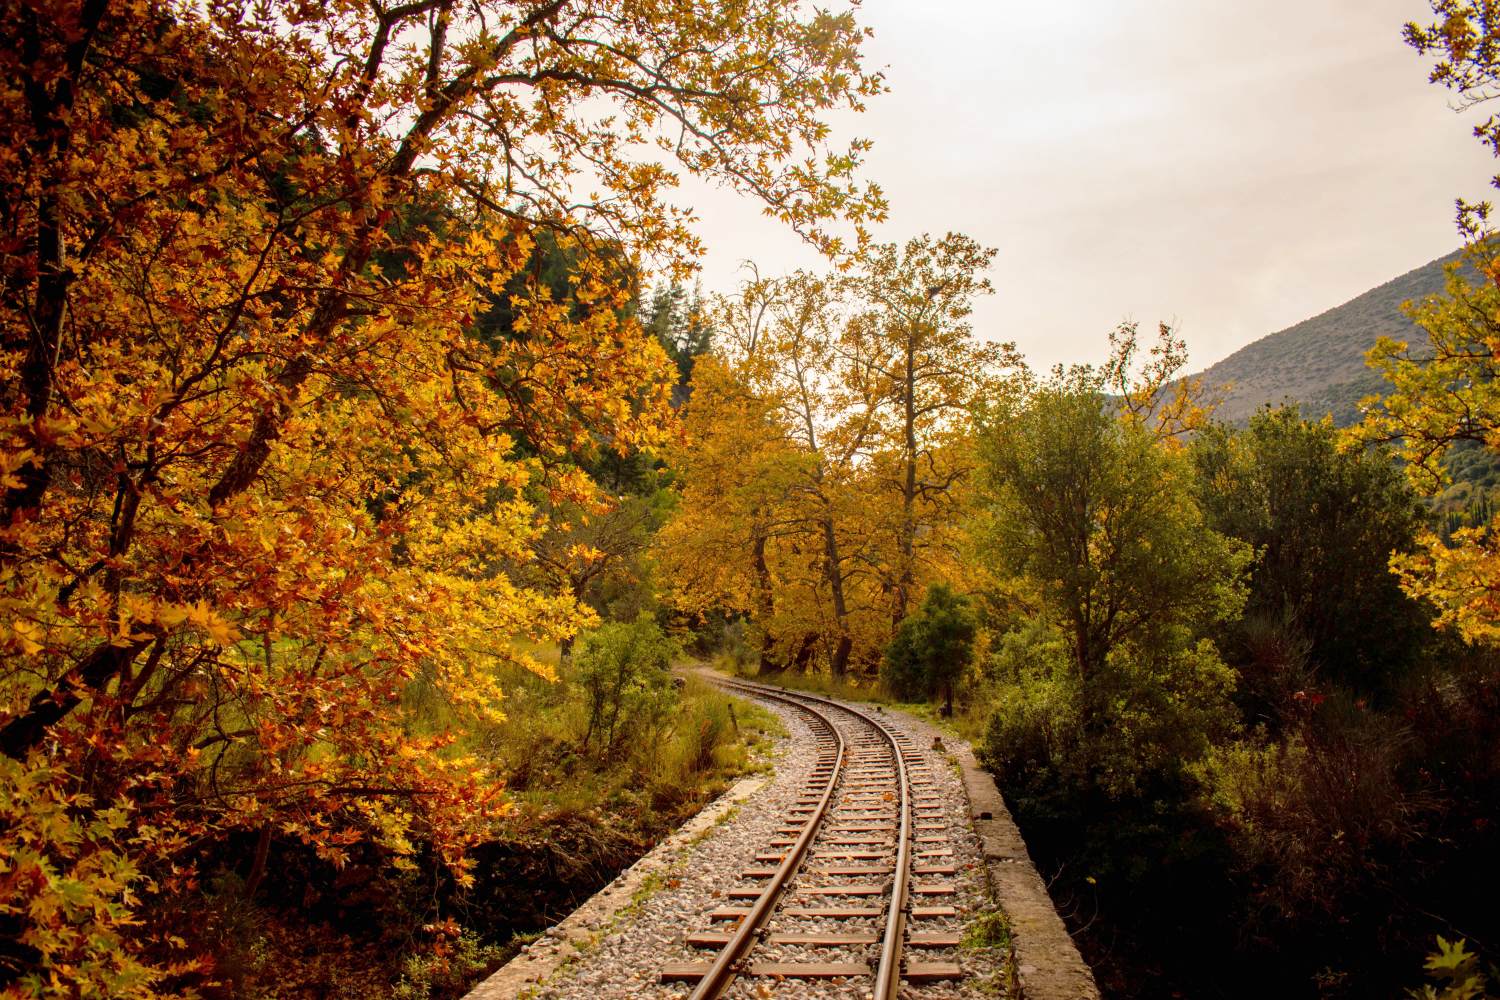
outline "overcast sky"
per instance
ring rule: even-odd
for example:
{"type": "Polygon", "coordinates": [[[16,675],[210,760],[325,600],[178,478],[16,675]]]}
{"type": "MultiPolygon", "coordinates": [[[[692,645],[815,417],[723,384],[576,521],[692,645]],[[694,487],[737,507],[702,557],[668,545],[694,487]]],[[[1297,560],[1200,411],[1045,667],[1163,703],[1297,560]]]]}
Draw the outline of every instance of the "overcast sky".
{"type": "MultiPolygon", "coordinates": [[[[878,238],[898,241],[920,232],[962,231],[999,250],[991,277],[998,294],[977,304],[974,328],[987,339],[1015,340],[1034,365],[1100,359],[1109,330],[1122,319],[1175,321],[1188,340],[1195,369],[1456,248],[1451,206],[1456,196],[1483,197],[1495,165],[1470,132],[1475,116],[1454,114],[1448,93],[1425,82],[1429,63],[1400,41],[1401,24],[1429,14],[1422,0],[1091,0],[1062,4],[1005,0],[867,0],[862,20],[876,32],[867,49],[869,66],[884,69],[891,91],[838,127],[876,141],[866,173],[884,187],[892,208],[878,238]]],[[[741,260],[754,259],[766,274],[819,263],[815,255],[746,201],[721,191],[690,187],[683,192],[697,209],[709,251],[702,278],[708,291],[733,288],[741,260]]]]}

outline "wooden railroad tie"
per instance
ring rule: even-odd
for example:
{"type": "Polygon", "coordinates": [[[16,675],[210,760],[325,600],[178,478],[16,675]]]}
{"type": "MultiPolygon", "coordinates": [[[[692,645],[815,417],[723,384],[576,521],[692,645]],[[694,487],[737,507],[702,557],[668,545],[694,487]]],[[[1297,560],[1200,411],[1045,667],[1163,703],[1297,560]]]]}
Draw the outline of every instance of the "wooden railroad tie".
{"type": "MultiPolygon", "coordinates": [[[[742,973],[752,977],[765,977],[783,979],[833,979],[871,976],[872,971],[866,963],[830,962],[751,962],[742,973]]],[[[918,984],[963,979],[963,973],[959,964],[951,962],[908,963],[903,977],[907,982],[918,984]]],[[[712,967],[708,962],[671,963],[661,968],[660,981],[664,983],[683,982],[696,982],[704,977],[712,967]]]]}
{"type": "MultiPolygon", "coordinates": [[[[878,944],[879,936],[873,933],[830,934],[826,933],[775,933],[767,936],[766,941],[771,945],[794,945],[810,947],[839,947],[878,944]]],[[[934,949],[956,947],[961,945],[961,934],[948,932],[911,933],[907,941],[910,947],[934,949]]],[[[731,932],[708,931],[688,934],[685,939],[686,946],[698,948],[717,948],[728,944],[732,936],[731,932]]]]}

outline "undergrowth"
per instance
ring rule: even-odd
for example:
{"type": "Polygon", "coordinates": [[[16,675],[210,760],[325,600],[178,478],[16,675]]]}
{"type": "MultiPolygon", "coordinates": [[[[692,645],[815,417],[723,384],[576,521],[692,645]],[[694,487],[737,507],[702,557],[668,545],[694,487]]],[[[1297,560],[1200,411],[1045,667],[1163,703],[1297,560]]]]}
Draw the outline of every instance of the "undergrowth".
{"type": "Polygon", "coordinates": [[[462,728],[449,706],[415,686],[405,701],[415,730],[460,732],[452,752],[474,755],[503,777],[513,809],[471,853],[473,885],[459,886],[433,856],[423,855],[399,878],[377,878],[380,858],[357,856],[340,871],[295,844],[276,842],[262,887],[251,899],[233,872],[216,877],[204,931],[219,941],[217,968],[231,995],[248,998],[396,996],[404,1000],[456,1000],[747,772],[766,766],[760,749],[783,730],[778,717],[753,703],[735,698],[697,677],[660,671],[643,699],[639,685],[623,704],[611,740],[589,739],[589,719],[598,706],[554,646],[527,650],[556,669],[556,681],[510,668],[500,678],[507,693],[507,719],[484,728],[462,728]]]}

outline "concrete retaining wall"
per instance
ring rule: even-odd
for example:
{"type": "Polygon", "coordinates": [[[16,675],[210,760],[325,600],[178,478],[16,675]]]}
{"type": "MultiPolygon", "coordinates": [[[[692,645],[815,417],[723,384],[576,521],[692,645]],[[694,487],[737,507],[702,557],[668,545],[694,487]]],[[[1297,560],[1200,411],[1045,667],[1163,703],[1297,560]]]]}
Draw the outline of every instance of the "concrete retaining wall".
{"type": "Polygon", "coordinates": [[[1098,1000],[1100,993],[1091,971],[1079,953],[1053,903],[991,775],[980,767],[968,743],[953,739],[950,750],[960,766],[976,832],[980,836],[995,898],[1009,918],[1023,1000],[1098,1000]]]}

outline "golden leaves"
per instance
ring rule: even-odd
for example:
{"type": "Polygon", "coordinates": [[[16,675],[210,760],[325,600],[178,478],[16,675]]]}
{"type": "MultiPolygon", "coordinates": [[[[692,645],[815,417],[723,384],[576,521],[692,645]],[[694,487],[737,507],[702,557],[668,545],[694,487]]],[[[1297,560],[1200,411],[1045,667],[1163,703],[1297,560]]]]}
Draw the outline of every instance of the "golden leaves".
{"type": "MultiPolygon", "coordinates": [[[[1382,374],[1391,387],[1386,397],[1362,400],[1363,422],[1348,432],[1348,447],[1364,447],[1372,443],[1390,444],[1406,463],[1407,478],[1421,492],[1436,496],[1449,484],[1444,459],[1455,442],[1475,441],[1492,450],[1500,446],[1500,357],[1495,351],[1500,312],[1500,289],[1490,280],[1471,284],[1458,263],[1448,265],[1446,294],[1408,305],[1407,313],[1426,334],[1426,343],[1414,346],[1384,338],[1366,355],[1369,365],[1382,374]]],[[[1421,552],[1392,558],[1392,568],[1409,594],[1429,601],[1438,609],[1437,627],[1451,628],[1469,642],[1500,641],[1500,552],[1496,545],[1496,520],[1456,529],[1447,543],[1430,533],[1420,538],[1421,552]]],[[[1467,262],[1484,275],[1497,259],[1493,242],[1473,246],[1467,262]]]]}
{"type": "MultiPolygon", "coordinates": [[[[301,839],[335,863],[362,837],[407,854],[424,841],[462,870],[461,852],[503,808],[495,777],[453,752],[451,727],[500,716],[499,664],[550,674],[550,667],[511,647],[512,637],[565,638],[590,617],[568,588],[541,585],[520,569],[555,554],[576,571],[608,563],[611,511],[571,460],[601,450],[662,449],[675,440],[670,361],[628,313],[643,258],[680,271],[698,250],[686,210],[668,202],[679,168],[717,178],[751,194],[826,250],[839,248],[834,215],[859,228],[884,210],[877,193],[853,179],[865,145],[827,151],[822,111],[857,104],[880,85],[858,65],[862,33],[850,17],[815,13],[790,0],[701,7],[690,18],[669,4],[557,8],[456,7],[446,41],[405,8],[376,17],[366,5],[275,3],[236,13],[148,1],[107,6],[100,31],[79,31],[80,4],[52,3],[31,63],[11,18],[0,18],[0,79],[39,81],[45,94],[72,94],[42,136],[19,88],[0,89],[0,106],[17,128],[0,139],[11,235],[0,245],[6,354],[0,355],[0,490],[30,497],[0,520],[0,654],[20,667],[0,677],[0,716],[10,760],[40,754],[26,806],[58,835],[34,860],[62,872],[83,857],[133,867],[183,891],[182,859],[247,829],[301,839]],[[80,799],[51,811],[68,774],[86,774],[104,801],[151,801],[153,822],[125,840],[69,825],[123,816],[80,799]],[[80,40],[110,40],[110,71],[71,79],[64,51],[80,40]],[[408,706],[416,691],[442,699],[446,730],[424,734],[408,706]],[[550,552],[540,513],[568,505],[576,539],[550,552]],[[46,311],[67,320],[35,359],[24,356],[46,311]],[[645,144],[668,138],[670,167],[645,144]],[[67,267],[59,292],[40,279],[67,267]],[[579,201],[584,176],[600,197],[579,201]]],[[[57,976],[89,979],[72,949],[93,936],[129,971],[134,874],[51,879],[28,904],[55,922],[57,976]],[[113,914],[87,932],[67,893],[113,914]]]]}
{"type": "Polygon", "coordinates": [[[720,299],[714,318],[726,344],[721,356],[698,361],[686,421],[691,440],[673,453],[684,483],[676,517],[660,534],[659,549],[679,607],[694,611],[716,605],[749,613],[783,658],[819,656],[841,668],[845,662],[876,657],[901,609],[901,595],[934,574],[952,572],[950,525],[967,467],[968,412],[978,395],[992,387],[1014,355],[975,342],[965,321],[971,296],[989,289],[982,273],[993,253],[959,234],[870,248],[849,274],[824,277],[801,273],[774,280],[754,274],[734,299],[720,299]]]}

